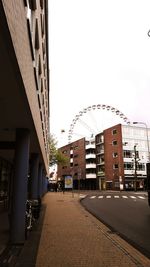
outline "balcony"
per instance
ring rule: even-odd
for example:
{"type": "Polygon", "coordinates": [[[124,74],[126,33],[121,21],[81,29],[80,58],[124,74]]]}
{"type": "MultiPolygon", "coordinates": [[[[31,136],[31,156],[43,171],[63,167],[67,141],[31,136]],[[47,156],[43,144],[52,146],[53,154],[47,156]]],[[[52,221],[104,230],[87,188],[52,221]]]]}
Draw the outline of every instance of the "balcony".
{"type": "Polygon", "coordinates": [[[104,177],[105,175],[106,174],[102,171],[99,171],[97,174],[97,176],[104,177]]]}
{"type": "Polygon", "coordinates": [[[89,149],[95,149],[95,144],[90,144],[86,145],[86,150],[89,149]]]}
{"type": "Polygon", "coordinates": [[[88,153],[90,154],[86,154],[86,159],[91,159],[96,158],[96,155],[93,153],[88,153]]]}
{"type": "Polygon", "coordinates": [[[96,155],[97,153],[97,155],[102,154],[104,154],[104,149],[100,149],[102,150],[97,151],[96,155]]]}
{"type": "Polygon", "coordinates": [[[96,145],[104,144],[104,139],[100,139],[102,140],[96,140],[96,145]]]}
{"type": "MultiPolygon", "coordinates": [[[[124,174],[126,175],[130,175],[134,177],[135,175],[135,171],[133,170],[124,170],[124,174]]],[[[145,170],[141,171],[143,170],[137,170],[137,176],[145,176],[146,174],[146,170],[144,171],[145,170]]]]}
{"type": "Polygon", "coordinates": [[[96,168],[96,164],[94,163],[89,163],[87,164],[86,165],[86,169],[90,169],[94,168],[95,169],[96,168]]]}
{"type": "Polygon", "coordinates": [[[101,166],[105,164],[105,162],[103,161],[101,161],[97,163],[97,165],[101,165],[101,166]]]}
{"type": "Polygon", "coordinates": [[[86,174],[86,179],[96,179],[96,174],[92,173],[90,174],[86,174]]]}

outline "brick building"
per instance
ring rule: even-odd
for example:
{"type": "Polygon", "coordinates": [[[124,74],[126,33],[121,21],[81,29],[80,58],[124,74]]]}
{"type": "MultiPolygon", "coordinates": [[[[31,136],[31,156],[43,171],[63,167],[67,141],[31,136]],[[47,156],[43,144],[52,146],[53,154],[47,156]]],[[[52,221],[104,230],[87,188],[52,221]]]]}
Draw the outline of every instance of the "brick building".
{"type": "Polygon", "coordinates": [[[142,127],[117,124],[96,135],[94,139],[89,141],[85,140],[84,138],[69,144],[59,149],[68,156],[69,160],[68,164],[65,166],[58,166],[58,177],[63,178],[68,175],[73,175],[74,181],[74,188],[79,189],[79,181],[81,189],[120,190],[142,190],[145,188],[147,181],[146,165],[149,160],[149,140],[147,139],[147,135],[150,130],[142,127]]]}
{"type": "Polygon", "coordinates": [[[5,200],[8,204],[4,207],[9,214],[10,222],[10,242],[19,244],[25,242],[25,222],[26,202],[27,198],[36,199],[42,196],[45,191],[46,177],[48,173],[48,144],[49,122],[49,74],[48,51],[48,0],[26,0],[22,1],[18,0],[2,0],[0,3],[0,47],[1,54],[0,61],[0,84],[1,88],[0,93],[0,183],[0,193],[1,201],[5,200]]]}
{"type": "Polygon", "coordinates": [[[150,130],[145,128],[136,126],[118,124],[110,128],[105,130],[101,133],[96,136],[96,148],[97,170],[97,177],[100,189],[114,189],[137,190],[145,188],[147,176],[146,171],[146,165],[149,159],[149,147],[147,137],[147,131],[150,130]]]}
{"type": "Polygon", "coordinates": [[[95,144],[95,140],[91,141],[88,141],[84,139],[86,138],[82,138],[67,145],[62,147],[59,149],[62,153],[68,157],[68,162],[65,166],[59,165],[58,166],[58,179],[65,179],[65,177],[71,175],[73,178],[73,188],[76,189],[96,189],[96,167],[95,144]]]}

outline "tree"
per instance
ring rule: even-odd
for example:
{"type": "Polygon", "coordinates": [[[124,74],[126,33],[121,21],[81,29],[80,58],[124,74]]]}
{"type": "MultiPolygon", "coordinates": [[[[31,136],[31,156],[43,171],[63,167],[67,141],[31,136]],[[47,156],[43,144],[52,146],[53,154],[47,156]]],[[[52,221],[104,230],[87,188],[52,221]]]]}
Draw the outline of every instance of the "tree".
{"type": "Polygon", "coordinates": [[[49,141],[49,165],[51,166],[56,164],[60,164],[64,165],[68,163],[69,159],[68,157],[64,155],[61,151],[57,149],[57,142],[55,138],[52,134],[50,134],[49,141]]]}

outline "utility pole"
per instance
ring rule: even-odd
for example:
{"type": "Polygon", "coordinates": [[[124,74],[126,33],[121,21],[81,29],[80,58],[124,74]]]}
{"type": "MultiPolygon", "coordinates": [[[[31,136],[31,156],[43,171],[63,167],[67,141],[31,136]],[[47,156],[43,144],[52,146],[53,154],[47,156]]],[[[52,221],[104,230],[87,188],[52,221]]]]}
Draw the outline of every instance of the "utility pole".
{"type": "Polygon", "coordinates": [[[134,190],[137,191],[137,155],[136,151],[137,153],[136,149],[136,145],[134,145],[134,163],[135,167],[134,178],[134,190]]]}
{"type": "Polygon", "coordinates": [[[80,194],[80,187],[81,173],[81,168],[79,168],[78,171],[78,194],[80,194]]]}

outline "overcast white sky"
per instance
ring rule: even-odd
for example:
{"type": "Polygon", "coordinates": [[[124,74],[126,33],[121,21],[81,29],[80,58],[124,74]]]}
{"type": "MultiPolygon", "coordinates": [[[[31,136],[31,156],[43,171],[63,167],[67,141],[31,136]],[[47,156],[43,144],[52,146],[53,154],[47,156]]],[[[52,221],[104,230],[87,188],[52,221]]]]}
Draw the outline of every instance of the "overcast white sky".
{"type": "Polygon", "coordinates": [[[113,106],[121,111],[132,121],[141,121],[146,122],[150,127],[150,38],[147,34],[150,28],[150,0],[51,0],[49,2],[49,25],[50,79],[50,124],[50,129],[52,134],[59,138],[61,129],[65,129],[67,134],[71,123],[74,117],[82,109],[95,104],[104,104],[113,106]]]}

